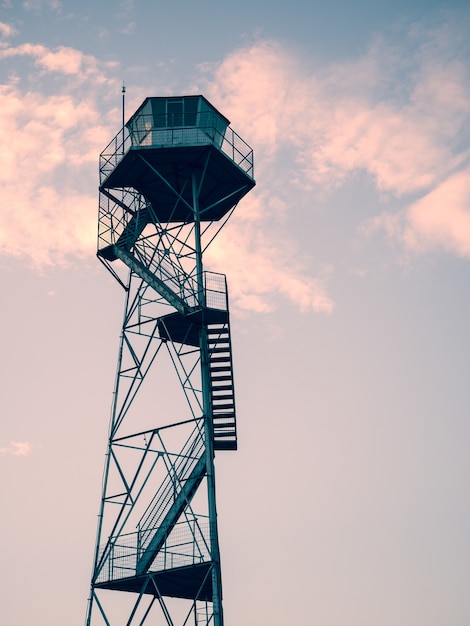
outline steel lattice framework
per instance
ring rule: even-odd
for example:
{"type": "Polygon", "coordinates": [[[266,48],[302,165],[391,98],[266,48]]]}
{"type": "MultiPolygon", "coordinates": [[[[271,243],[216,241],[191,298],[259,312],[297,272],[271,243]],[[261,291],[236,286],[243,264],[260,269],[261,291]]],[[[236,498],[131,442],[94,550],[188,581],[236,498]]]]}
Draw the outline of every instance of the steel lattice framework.
{"type": "Polygon", "coordinates": [[[252,149],[231,129],[228,121],[202,95],[176,98],[147,98],[100,156],[100,189],[98,257],[124,289],[125,305],[111,415],[86,626],[164,624],[223,626],[222,590],[217,521],[214,468],[214,451],[237,449],[237,437],[228,297],[225,275],[203,271],[203,253],[230,216],[239,200],[254,186],[252,149]]]}

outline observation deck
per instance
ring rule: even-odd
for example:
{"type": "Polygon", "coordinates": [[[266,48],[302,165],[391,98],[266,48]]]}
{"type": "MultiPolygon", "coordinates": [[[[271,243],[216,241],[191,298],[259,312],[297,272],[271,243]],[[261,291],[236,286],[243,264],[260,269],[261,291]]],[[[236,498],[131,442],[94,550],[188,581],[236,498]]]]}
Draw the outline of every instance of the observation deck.
{"type": "Polygon", "coordinates": [[[161,223],[204,221],[220,220],[255,185],[253,170],[253,150],[229,126],[230,122],[201,95],[177,97],[148,97],[100,155],[100,190],[105,193],[113,189],[132,188],[139,192],[151,206],[161,223]]]}

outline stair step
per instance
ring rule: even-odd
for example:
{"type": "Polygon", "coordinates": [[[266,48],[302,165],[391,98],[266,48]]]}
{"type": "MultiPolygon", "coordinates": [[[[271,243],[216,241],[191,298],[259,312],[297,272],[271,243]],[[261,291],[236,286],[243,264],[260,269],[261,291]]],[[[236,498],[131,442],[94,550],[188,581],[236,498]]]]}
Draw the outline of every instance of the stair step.
{"type": "Polygon", "coordinates": [[[217,395],[212,394],[212,400],[215,401],[225,400],[229,400],[233,399],[234,395],[232,392],[232,394],[228,394],[225,393],[217,395]]]}
{"type": "Polygon", "coordinates": [[[214,409],[229,409],[234,408],[234,406],[232,402],[231,404],[216,405],[215,404],[214,409]]]}
{"type": "Polygon", "coordinates": [[[214,441],[214,450],[237,450],[238,448],[236,439],[234,439],[230,441],[214,441]]]}
{"type": "Polygon", "coordinates": [[[233,436],[227,437],[214,438],[214,450],[237,450],[237,442],[236,437],[234,434],[233,436]]]}
{"type": "MultiPolygon", "coordinates": [[[[227,385],[216,385],[212,384],[211,386],[211,390],[212,392],[219,391],[233,391],[233,384],[227,385]]],[[[217,382],[212,379],[211,383],[217,382]]]]}
{"type": "Polygon", "coordinates": [[[215,357],[210,357],[210,363],[224,363],[222,362],[228,363],[226,362],[231,363],[231,359],[230,354],[229,356],[223,357],[219,356],[215,357]]]}

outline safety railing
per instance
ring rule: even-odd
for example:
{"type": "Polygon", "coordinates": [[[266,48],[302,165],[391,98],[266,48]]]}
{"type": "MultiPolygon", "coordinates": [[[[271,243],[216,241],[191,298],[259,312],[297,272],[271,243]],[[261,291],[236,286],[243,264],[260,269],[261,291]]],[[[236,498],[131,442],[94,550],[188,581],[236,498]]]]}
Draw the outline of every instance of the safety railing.
{"type": "MultiPolygon", "coordinates": [[[[193,566],[210,560],[209,539],[209,522],[207,516],[195,515],[180,522],[167,529],[168,533],[164,544],[152,563],[151,570],[155,572],[181,567],[193,566]]],[[[142,549],[142,531],[124,534],[111,540],[106,561],[100,572],[97,583],[104,583],[134,576],[137,574],[137,565],[142,549]]]]}
{"type": "Polygon", "coordinates": [[[226,276],[220,273],[205,271],[204,274],[204,282],[205,306],[210,309],[214,309],[222,311],[228,311],[228,300],[226,276]]]}
{"type": "Polygon", "coordinates": [[[145,549],[148,545],[156,528],[160,525],[175,501],[185,482],[189,478],[191,474],[204,452],[204,443],[203,436],[198,424],[190,437],[186,442],[180,453],[174,460],[168,469],[168,473],[165,479],[161,484],[142,516],[139,523],[140,533],[140,545],[141,549],[145,549]]]}
{"type": "Polygon", "coordinates": [[[103,183],[131,148],[144,148],[186,147],[206,145],[212,145],[216,147],[228,157],[250,177],[254,178],[253,150],[232,128],[221,126],[219,117],[211,112],[199,113],[193,126],[171,126],[165,116],[161,117],[154,115],[141,115],[134,120],[130,130],[126,127],[122,128],[103,151],[100,156],[100,183],[103,183]]]}
{"type": "Polygon", "coordinates": [[[132,144],[129,131],[125,126],[115,136],[106,147],[100,155],[99,161],[100,183],[101,185],[104,181],[115,168],[129,150],[132,144]]]}

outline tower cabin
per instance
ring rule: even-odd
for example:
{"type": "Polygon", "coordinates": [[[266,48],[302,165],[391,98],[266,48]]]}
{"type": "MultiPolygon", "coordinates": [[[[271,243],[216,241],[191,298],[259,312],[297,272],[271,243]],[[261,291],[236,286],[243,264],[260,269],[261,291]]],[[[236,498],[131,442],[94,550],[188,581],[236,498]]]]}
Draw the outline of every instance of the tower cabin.
{"type": "Polygon", "coordinates": [[[119,134],[102,154],[100,168],[101,180],[100,189],[105,192],[125,188],[132,188],[139,192],[152,208],[160,223],[206,221],[220,220],[255,184],[253,177],[253,151],[229,126],[230,122],[201,95],[177,97],[148,97],[127,122],[121,132],[125,135],[119,139],[119,134]]]}

